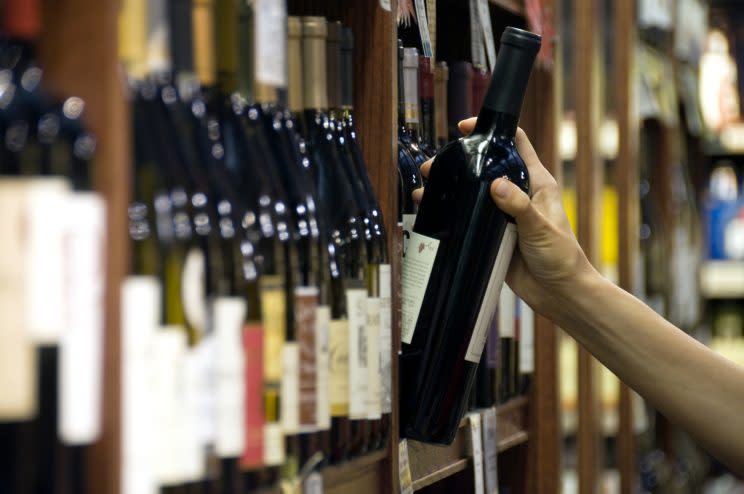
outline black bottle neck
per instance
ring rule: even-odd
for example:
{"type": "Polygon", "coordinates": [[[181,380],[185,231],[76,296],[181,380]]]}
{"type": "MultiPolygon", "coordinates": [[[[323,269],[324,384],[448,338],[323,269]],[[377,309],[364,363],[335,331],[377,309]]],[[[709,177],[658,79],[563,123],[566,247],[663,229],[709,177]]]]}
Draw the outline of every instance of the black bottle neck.
{"type": "Polygon", "coordinates": [[[507,41],[502,37],[501,47],[488,90],[478,117],[475,133],[497,133],[511,137],[515,135],[518,121],[532,68],[540,43],[515,43],[507,41]]]}

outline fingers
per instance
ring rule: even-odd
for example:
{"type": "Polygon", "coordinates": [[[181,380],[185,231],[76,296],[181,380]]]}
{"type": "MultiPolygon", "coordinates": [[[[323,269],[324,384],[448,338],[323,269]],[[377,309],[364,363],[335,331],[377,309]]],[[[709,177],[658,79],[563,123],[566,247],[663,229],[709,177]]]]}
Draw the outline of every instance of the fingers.
{"type": "Polygon", "coordinates": [[[519,154],[524,161],[528,169],[531,189],[535,191],[539,190],[544,187],[555,184],[555,180],[552,176],[542,164],[535,150],[525,132],[519,127],[516,134],[515,141],[519,154]]]}
{"type": "Polygon", "coordinates": [[[467,135],[471,133],[474,129],[477,121],[477,117],[473,117],[463,120],[458,123],[458,128],[463,135],[467,135]]]}
{"type": "Polygon", "coordinates": [[[434,158],[431,158],[426,161],[420,166],[420,171],[421,175],[425,178],[428,178],[429,174],[434,158]]]}
{"type": "Polygon", "coordinates": [[[421,201],[424,193],[424,187],[416,189],[412,192],[412,196],[413,200],[416,204],[420,204],[421,201]]]}
{"type": "Polygon", "coordinates": [[[493,181],[490,189],[491,195],[496,204],[502,211],[515,218],[520,229],[520,233],[532,231],[533,228],[538,228],[545,220],[541,213],[534,207],[528,195],[512,182],[502,178],[493,181]]]}

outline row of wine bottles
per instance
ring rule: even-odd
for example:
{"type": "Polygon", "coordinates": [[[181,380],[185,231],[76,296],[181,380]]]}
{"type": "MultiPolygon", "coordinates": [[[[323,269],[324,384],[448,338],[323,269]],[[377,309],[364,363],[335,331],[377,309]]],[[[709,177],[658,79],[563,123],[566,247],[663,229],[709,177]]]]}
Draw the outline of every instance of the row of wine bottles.
{"type": "Polygon", "coordinates": [[[390,435],[391,389],[391,276],[383,218],[359,145],[352,104],[353,36],[351,30],[321,17],[288,17],[283,1],[128,1],[121,21],[123,57],[128,72],[132,102],[135,172],[128,227],[132,244],[132,272],[122,288],[123,460],[123,492],[139,492],[140,483],[181,490],[221,485],[222,492],[240,492],[280,484],[291,486],[313,469],[387,447],[390,435]]]}
{"type": "Polygon", "coordinates": [[[84,492],[87,448],[99,437],[102,426],[100,415],[105,282],[104,251],[107,212],[103,198],[91,190],[90,164],[97,144],[82,122],[85,103],[75,96],[60,101],[46,93],[44,74],[35,59],[35,46],[40,28],[39,8],[35,1],[5,0],[0,17],[0,220],[4,230],[0,250],[0,493],[84,492]]]}

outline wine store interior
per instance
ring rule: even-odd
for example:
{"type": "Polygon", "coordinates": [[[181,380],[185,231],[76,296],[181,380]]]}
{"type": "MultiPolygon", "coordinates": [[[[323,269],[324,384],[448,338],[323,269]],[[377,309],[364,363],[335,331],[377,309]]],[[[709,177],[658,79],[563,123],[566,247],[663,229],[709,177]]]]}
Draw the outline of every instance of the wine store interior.
{"type": "Polygon", "coordinates": [[[0,494],[470,494],[740,494],[744,492],[744,6],[741,0],[0,0],[0,494]]]}

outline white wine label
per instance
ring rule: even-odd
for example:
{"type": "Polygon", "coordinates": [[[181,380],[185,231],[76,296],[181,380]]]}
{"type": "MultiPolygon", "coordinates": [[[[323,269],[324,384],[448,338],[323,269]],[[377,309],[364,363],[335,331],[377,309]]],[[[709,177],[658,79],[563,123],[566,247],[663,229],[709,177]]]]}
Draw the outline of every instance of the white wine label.
{"type": "Polygon", "coordinates": [[[185,358],[187,349],[186,333],[184,328],[179,326],[158,327],[153,339],[153,366],[152,371],[153,386],[153,425],[154,445],[152,457],[154,461],[153,465],[158,485],[173,485],[182,481],[184,474],[184,465],[186,461],[184,454],[186,444],[185,431],[186,427],[184,398],[183,394],[185,358]]]}
{"type": "Polygon", "coordinates": [[[188,322],[198,335],[203,335],[205,331],[207,322],[206,274],[206,262],[204,252],[199,248],[190,248],[186,255],[182,275],[182,280],[181,291],[184,313],[188,322]]]}
{"type": "Polygon", "coordinates": [[[391,274],[391,266],[386,264],[379,267],[380,321],[380,334],[379,339],[380,361],[381,397],[381,412],[384,414],[391,413],[392,409],[392,374],[391,370],[392,358],[392,311],[391,288],[392,279],[391,274]]]}
{"type": "Polygon", "coordinates": [[[30,185],[25,196],[25,223],[22,232],[26,237],[25,273],[26,277],[25,311],[28,328],[34,341],[41,345],[57,345],[64,329],[66,291],[64,286],[65,256],[63,242],[64,231],[70,219],[66,217],[67,205],[71,195],[68,181],[63,178],[36,178],[27,182],[30,185]]]}
{"type": "MultiPolygon", "coordinates": [[[[489,325],[496,311],[505,278],[517,240],[516,224],[508,222],[506,226],[482,302],[465,356],[465,360],[478,364],[487,338],[489,325]]],[[[499,326],[500,333],[503,337],[508,328],[499,326]]],[[[513,317],[513,303],[510,310],[501,309],[498,313],[511,312],[513,317]]],[[[514,331],[512,322],[511,331],[514,331]]]]}
{"type": "Polygon", "coordinates": [[[363,288],[348,288],[346,293],[349,328],[349,415],[349,419],[367,419],[368,370],[367,333],[367,290],[363,288]]]}
{"type": "Polygon", "coordinates": [[[67,444],[78,445],[92,443],[99,437],[101,430],[103,355],[105,269],[104,265],[106,212],[105,203],[100,195],[93,193],[73,193],[69,195],[63,206],[64,230],[62,237],[63,275],[65,296],[64,329],[60,339],[59,378],[59,432],[61,440],[67,444]]]}
{"type": "Polygon", "coordinates": [[[332,320],[329,326],[329,398],[331,411],[331,415],[339,417],[348,415],[349,403],[349,327],[347,319],[332,320]]]}
{"type": "Polygon", "coordinates": [[[419,314],[434,264],[440,241],[434,238],[412,232],[409,243],[410,248],[404,257],[402,279],[402,322],[401,337],[403,343],[411,344],[419,314]]]}
{"type": "Polygon", "coordinates": [[[403,214],[402,217],[403,241],[403,257],[406,257],[407,248],[413,232],[413,228],[415,223],[416,218],[416,214],[403,214]]]}
{"type": "Polygon", "coordinates": [[[0,421],[16,421],[32,419],[36,412],[37,404],[36,384],[37,380],[36,352],[26,324],[25,301],[26,292],[25,259],[27,250],[25,230],[27,226],[25,207],[29,181],[22,179],[1,178],[0,183],[0,222],[5,233],[0,244],[0,390],[0,421]]]}
{"type": "Polygon", "coordinates": [[[295,288],[294,305],[294,319],[296,339],[299,347],[298,378],[299,395],[298,400],[300,431],[305,432],[317,430],[318,424],[317,410],[318,406],[317,399],[318,395],[317,358],[317,352],[316,337],[317,333],[316,320],[319,291],[317,287],[307,287],[303,286],[295,288]]]}
{"type": "Polygon", "coordinates": [[[329,388],[329,333],[331,317],[331,311],[329,306],[318,306],[316,309],[315,323],[316,327],[316,337],[315,342],[316,346],[317,394],[316,407],[317,425],[320,430],[327,430],[330,428],[331,418],[329,388]]]}
{"type": "Polygon", "coordinates": [[[498,315],[499,333],[500,337],[509,338],[514,338],[516,333],[515,331],[516,325],[515,313],[516,295],[507,284],[502,289],[499,299],[498,306],[498,315]]]}
{"type": "Polygon", "coordinates": [[[272,0],[254,0],[255,23],[256,71],[256,81],[284,88],[287,84],[286,65],[286,32],[287,18],[285,2],[272,0]]]}
{"type": "Polygon", "coordinates": [[[426,8],[424,0],[415,0],[415,6],[416,10],[417,22],[422,43],[422,54],[427,57],[433,57],[431,35],[429,29],[428,20],[426,12],[426,8]]]}
{"type": "Polygon", "coordinates": [[[169,72],[171,68],[171,57],[169,41],[170,36],[166,0],[152,0],[147,3],[147,17],[148,21],[147,34],[147,64],[148,72],[153,73],[162,73],[169,72]]]}
{"type": "Polygon", "coordinates": [[[153,451],[156,444],[153,423],[153,408],[154,396],[152,367],[156,357],[151,350],[160,315],[160,283],[156,277],[142,276],[130,276],[124,280],[121,289],[122,384],[121,407],[121,494],[155,494],[158,490],[153,466],[156,461],[153,451]]]}
{"type": "Polygon", "coordinates": [[[288,435],[299,433],[299,345],[293,341],[291,342],[285,342],[282,348],[282,372],[280,401],[281,409],[281,419],[283,432],[288,435]]]}
{"type": "Polygon", "coordinates": [[[475,494],[484,494],[485,490],[484,480],[483,449],[481,426],[481,417],[479,412],[473,412],[468,415],[470,428],[471,452],[473,460],[474,488],[475,494]]]}
{"type": "Polygon", "coordinates": [[[178,411],[183,415],[179,423],[181,427],[179,432],[181,448],[179,452],[182,456],[182,470],[179,477],[182,482],[191,482],[196,481],[204,477],[206,473],[206,466],[200,435],[202,417],[202,403],[204,388],[203,382],[204,376],[204,364],[200,348],[201,344],[187,349],[184,360],[182,381],[180,391],[182,400],[178,411]]]}
{"type": "Polygon", "coordinates": [[[282,425],[278,423],[268,423],[264,425],[264,437],[263,441],[264,447],[264,464],[267,466],[277,466],[282,464],[285,459],[284,436],[282,429],[282,425]]]}
{"type": "Polygon", "coordinates": [[[492,72],[494,70],[496,61],[496,54],[493,30],[491,22],[489,4],[488,0],[478,0],[479,4],[480,19],[483,31],[483,38],[486,44],[486,51],[488,58],[489,66],[492,72]]]}
{"type": "Polygon", "coordinates": [[[412,476],[410,468],[410,463],[407,444],[407,439],[402,439],[399,444],[399,454],[398,452],[399,460],[399,485],[401,494],[413,494],[412,480],[412,476]]]}
{"type": "Polygon", "coordinates": [[[313,472],[304,480],[302,488],[302,494],[324,494],[323,479],[323,475],[319,472],[313,472]]]}
{"type": "Polygon", "coordinates": [[[367,418],[371,420],[379,419],[381,416],[381,392],[380,359],[379,343],[380,323],[380,298],[374,298],[370,297],[367,301],[367,367],[368,371],[367,418]]]}
{"type": "Polygon", "coordinates": [[[530,374],[534,372],[534,344],[535,322],[535,316],[533,311],[528,304],[519,298],[521,320],[520,321],[519,350],[519,372],[525,374],[530,374]]]}
{"type": "Polygon", "coordinates": [[[204,447],[215,444],[217,431],[217,399],[217,375],[218,371],[216,357],[216,337],[211,331],[201,339],[194,348],[196,354],[194,358],[197,362],[199,370],[194,383],[198,391],[198,401],[195,405],[198,412],[198,419],[196,431],[199,442],[204,447]]]}
{"type": "Polygon", "coordinates": [[[213,303],[213,317],[215,346],[216,386],[216,429],[215,452],[220,457],[238,458],[243,452],[245,436],[244,427],[244,404],[245,388],[243,380],[245,366],[241,334],[246,314],[246,304],[244,299],[237,297],[218,297],[213,303]]]}
{"type": "Polygon", "coordinates": [[[497,418],[496,409],[492,407],[483,411],[482,422],[484,469],[485,491],[488,494],[498,494],[498,489],[497,438],[497,418]]]}

